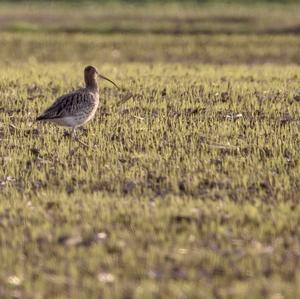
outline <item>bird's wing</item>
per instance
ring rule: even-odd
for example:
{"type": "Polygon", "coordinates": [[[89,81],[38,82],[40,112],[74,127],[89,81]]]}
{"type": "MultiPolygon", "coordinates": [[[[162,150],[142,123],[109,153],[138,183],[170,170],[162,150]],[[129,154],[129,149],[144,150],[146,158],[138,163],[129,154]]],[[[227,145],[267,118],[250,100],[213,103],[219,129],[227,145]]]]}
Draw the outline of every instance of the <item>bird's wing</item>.
{"type": "Polygon", "coordinates": [[[49,108],[45,110],[43,114],[36,119],[38,120],[55,119],[69,116],[73,116],[79,113],[83,109],[90,104],[92,104],[93,99],[92,95],[84,90],[78,90],[62,96],[57,99],[49,108]]]}

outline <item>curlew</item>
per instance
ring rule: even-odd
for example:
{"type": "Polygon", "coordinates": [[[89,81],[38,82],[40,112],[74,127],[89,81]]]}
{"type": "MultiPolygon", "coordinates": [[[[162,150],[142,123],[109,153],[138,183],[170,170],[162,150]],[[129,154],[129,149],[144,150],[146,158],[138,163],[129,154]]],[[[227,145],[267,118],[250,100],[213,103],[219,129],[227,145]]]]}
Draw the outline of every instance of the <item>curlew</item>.
{"type": "Polygon", "coordinates": [[[119,89],[119,88],[113,81],[108,78],[104,76],[99,74],[95,67],[91,66],[87,66],[84,70],[85,87],[64,95],[60,97],[47,109],[40,116],[35,119],[38,121],[46,121],[54,123],[61,126],[72,128],[72,136],[76,136],[75,135],[76,128],[81,126],[85,124],[91,120],[94,116],[99,104],[99,94],[98,90],[97,77],[99,77],[110,82],[119,89]]]}

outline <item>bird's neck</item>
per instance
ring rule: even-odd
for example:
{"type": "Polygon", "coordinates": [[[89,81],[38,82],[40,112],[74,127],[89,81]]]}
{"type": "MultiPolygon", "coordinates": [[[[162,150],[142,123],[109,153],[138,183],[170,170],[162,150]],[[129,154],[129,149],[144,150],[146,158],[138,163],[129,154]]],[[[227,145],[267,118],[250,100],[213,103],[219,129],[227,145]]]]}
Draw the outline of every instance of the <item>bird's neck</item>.
{"type": "Polygon", "coordinates": [[[96,78],[92,77],[93,78],[89,77],[85,77],[85,80],[86,88],[91,90],[94,91],[98,91],[98,86],[96,78]]]}

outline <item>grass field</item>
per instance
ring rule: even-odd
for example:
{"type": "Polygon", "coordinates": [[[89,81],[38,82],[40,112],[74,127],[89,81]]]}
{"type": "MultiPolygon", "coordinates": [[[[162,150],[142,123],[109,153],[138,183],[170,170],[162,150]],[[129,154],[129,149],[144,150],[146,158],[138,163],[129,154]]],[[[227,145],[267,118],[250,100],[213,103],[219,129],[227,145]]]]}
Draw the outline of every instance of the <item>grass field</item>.
{"type": "Polygon", "coordinates": [[[78,30],[71,32],[59,24],[60,14],[65,11],[72,15],[67,6],[48,9],[46,20],[57,20],[55,31],[43,18],[37,20],[37,5],[27,9],[5,4],[0,11],[1,32],[0,39],[0,298],[39,298],[150,298],[298,298],[300,294],[300,163],[299,158],[300,130],[300,40],[297,31],[281,34],[276,20],[282,20],[287,28],[297,28],[297,6],[274,6],[272,10],[267,6],[226,8],[219,27],[231,30],[229,35],[209,25],[204,33],[198,16],[220,17],[220,8],[214,6],[184,7],[181,16],[177,5],[163,6],[170,21],[166,26],[168,32],[154,32],[153,26],[164,22],[160,6],[153,6],[152,12],[129,6],[83,8],[81,18],[95,20],[94,29],[116,15],[129,14],[135,9],[133,22],[140,30],[128,32],[128,18],[115,30],[94,30],[87,32],[78,21],[78,30]],[[56,97],[82,85],[82,72],[85,64],[93,64],[105,75],[133,93],[133,98],[118,108],[116,104],[122,95],[107,83],[101,82],[101,106],[94,120],[78,132],[79,137],[89,148],[71,140],[65,130],[49,124],[38,124],[34,120],[56,97]],[[260,19],[263,24],[260,28],[255,21],[242,30],[240,24],[228,26],[234,11],[260,19]],[[34,31],[13,25],[25,20],[36,27],[34,31]],[[151,23],[146,29],[137,25],[145,18],[151,23]],[[191,33],[186,21],[191,19],[196,32],[191,33]],[[264,19],[264,13],[269,10],[271,14],[264,19]]]}

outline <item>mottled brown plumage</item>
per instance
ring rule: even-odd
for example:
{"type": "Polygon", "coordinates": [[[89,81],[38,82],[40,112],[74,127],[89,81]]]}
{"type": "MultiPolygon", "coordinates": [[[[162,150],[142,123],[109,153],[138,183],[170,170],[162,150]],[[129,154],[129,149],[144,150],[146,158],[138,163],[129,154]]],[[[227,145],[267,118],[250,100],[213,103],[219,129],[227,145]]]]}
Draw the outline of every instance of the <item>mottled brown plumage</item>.
{"type": "Polygon", "coordinates": [[[36,121],[47,121],[52,122],[59,125],[72,128],[74,134],[76,128],[83,125],[92,119],[94,116],[99,104],[99,97],[97,80],[97,76],[110,82],[118,88],[118,87],[114,82],[98,73],[95,67],[91,66],[87,66],[84,70],[84,78],[86,86],[83,88],[62,96],[57,99],[41,116],[37,117],[36,121]]]}

